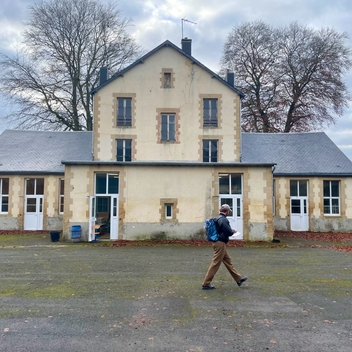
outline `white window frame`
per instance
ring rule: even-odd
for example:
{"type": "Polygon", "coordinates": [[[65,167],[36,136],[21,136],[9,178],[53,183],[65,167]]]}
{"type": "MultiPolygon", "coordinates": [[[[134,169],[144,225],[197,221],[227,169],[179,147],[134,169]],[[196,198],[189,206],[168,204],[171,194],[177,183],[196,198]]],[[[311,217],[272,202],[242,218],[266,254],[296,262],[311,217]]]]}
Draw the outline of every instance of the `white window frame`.
{"type": "Polygon", "coordinates": [[[165,219],[172,219],[173,217],[173,204],[165,204],[165,219]]]}
{"type": "Polygon", "coordinates": [[[116,160],[122,162],[127,162],[132,161],[132,140],[130,139],[116,139],[116,160]],[[117,160],[117,156],[118,144],[119,141],[122,141],[122,160],[117,160]],[[131,144],[131,147],[129,148],[130,152],[130,155],[127,155],[126,152],[127,148],[126,147],[126,143],[128,140],[131,144]],[[126,157],[130,157],[128,158],[131,159],[126,161],[126,157]]]}
{"type": "MultiPolygon", "coordinates": [[[[0,178],[0,214],[8,214],[8,210],[7,212],[2,211],[3,203],[3,198],[7,198],[7,204],[9,209],[9,194],[3,194],[3,181],[5,178],[0,178]]],[[[8,181],[8,185],[10,182],[9,178],[6,178],[8,181]]]]}
{"type": "MultiPolygon", "coordinates": [[[[64,214],[64,194],[65,193],[61,193],[61,185],[63,181],[63,188],[64,186],[64,179],[60,179],[59,182],[60,182],[59,189],[59,214],[64,214]],[[62,212],[61,209],[61,204],[62,206],[62,212]]],[[[62,191],[64,192],[64,190],[62,191]]]]}
{"type": "Polygon", "coordinates": [[[205,162],[218,162],[219,158],[219,151],[218,153],[219,147],[219,141],[215,139],[203,139],[202,152],[202,161],[205,162]],[[216,160],[214,161],[211,160],[212,154],[212,142],[216,142],[216,160]],[[208,151],[206,160],[204,160],[204,156],[205,146],[206,143],[208,143],[208,147],[207,149],[208,151]]]}
{"type": "Polygon", "coordinates": [[[341,210],[341,203],[340,199],[341,189],[341,184],[340,180],[323,180],[323,210],[324,216],[340,216],[341,210]],[[339,195],[336,197],[337,196],[332,196],[332,187],[331,183],[334,182],[338,182],[338,191],[339,195]],[[333,208],[332,201],[337,199],[338,201],[338,213],[333,213],[333,208]],[[325,182],[329,182],[329,196],[324,196],[324,184],[325,182]],[[325,213],[325,199],[328,199],[329,201],[329,213],[325,213]]]}
{"type": "Polygon", "coordinates": [[[161,132],[160,130],[161,136],[161,140],[162,142],[166,142],[168,141],[172,142],[176,141],[176,114],[174,113],[162,113],[161,116],[161,132]],[[164,119],[166,119],[166,124],[162,124],[164,119]],[[164,129],[163,131],[163,126],[166,126],[166,132],[164,129]],[[164,134],[166,134],[166,138],[162,138],[164,134]],[[172,139],[171,135],[173,132],[174,137],[172,139]]]}
{"type": "MultiPolygon", "coordinates": [[[[119,174],[117,173],[95,172],[94,179],[95,184],[94,185],[95,196],[109,196],[114,195],[119,193],[109,193],[109,177],[116,178],[120,179],[119,178],[119,174]],[[105,193],[98,193],[97,190],[97,175],[104,175],[105,177],[105,186],[106,190],[105,193]]],[[[119,180],[118,182],[118,190],[119,188],[119,180]]]]}
{"type": "Polygon", "coordinates": [[[272,186],[273,187],[272,192],[272,212],[273,216],[276,216],[276,181],[277,180],[273,179],[272,186]]]}
{"type": "Polygon", "coordinates": [[[132,125],[132,102],[133,104],[132,98],[128,97],[124,98],[125,97],[118,97],[116,102],[117,106],[117,110],[116,123],[117,127],[131,127],[132,125]],[[127,109],[126,104],[129,100],[131,104],[131,108],[130,115],[127,114],[127,109]],[[123,116],[119,116],[119,112],[122,108],[123,112],[123,116]],[[120,103],[124,104],[121,108],[120,103]],[[119,123],[119,121],[121,121],[124,123],[119,123]]]}
{"type": "Polygon", "coordinates": [[[206,127],[218,127],[218,99],[216,98],[204,98],[203,101],[203,126],[206,127]],[[212,109],[212,102],[216,102],[216,110],[212,109]],[[206,108],[209,112],[209,116],[207,117],[205,116],[206,114],[205,115],[206,108]]]}

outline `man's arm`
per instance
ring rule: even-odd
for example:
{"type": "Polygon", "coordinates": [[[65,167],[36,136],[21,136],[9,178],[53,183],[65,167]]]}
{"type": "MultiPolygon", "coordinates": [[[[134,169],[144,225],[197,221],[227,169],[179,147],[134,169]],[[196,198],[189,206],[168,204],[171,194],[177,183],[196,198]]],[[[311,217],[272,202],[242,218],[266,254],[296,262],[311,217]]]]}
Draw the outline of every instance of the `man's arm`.
{"type": "Polygon", "coordinates": [[[222,234],[229,237],[233,235],[236,231],[230,227],[230,225],[228,219],[222,217],[218,220],[219,230],[220,230],[222,234]]]}

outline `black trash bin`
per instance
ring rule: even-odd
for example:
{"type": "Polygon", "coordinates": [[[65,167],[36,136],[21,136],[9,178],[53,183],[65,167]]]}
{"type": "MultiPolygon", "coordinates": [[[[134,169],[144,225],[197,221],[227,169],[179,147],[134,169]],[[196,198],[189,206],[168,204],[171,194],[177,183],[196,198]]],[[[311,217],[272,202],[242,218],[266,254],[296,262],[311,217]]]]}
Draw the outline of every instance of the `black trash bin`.
{"type": "Polygon", "coordinates": [[[52,231],[51,233],[50,231],[51,242],[58,242],[60,239],[60,231],[52,231]]]}

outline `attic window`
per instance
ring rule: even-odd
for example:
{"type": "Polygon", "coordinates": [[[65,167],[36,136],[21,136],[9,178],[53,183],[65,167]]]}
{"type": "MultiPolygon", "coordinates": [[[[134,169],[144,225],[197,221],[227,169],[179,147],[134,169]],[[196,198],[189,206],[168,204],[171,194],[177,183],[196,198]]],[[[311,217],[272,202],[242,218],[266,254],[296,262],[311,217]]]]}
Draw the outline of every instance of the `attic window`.
{"type": "Polygon", "coordinates": [[[161,73],[161,77],[160,78],[161,84],[160,88],[167,89],[174,88],[174,74],[172,69],[170,68],[163,68],[161,73]]]}
{"type": "Polygon", "coordinates": [[[164,72],[164,88],[171,88],[171,73],[169,72],[164,72]]]}

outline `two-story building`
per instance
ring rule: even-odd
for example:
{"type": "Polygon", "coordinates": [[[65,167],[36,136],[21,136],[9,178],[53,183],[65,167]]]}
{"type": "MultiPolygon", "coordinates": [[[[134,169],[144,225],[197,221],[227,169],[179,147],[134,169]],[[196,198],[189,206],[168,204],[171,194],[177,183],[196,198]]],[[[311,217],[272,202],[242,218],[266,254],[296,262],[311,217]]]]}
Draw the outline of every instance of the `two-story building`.
{"type": "Polygon", "coordinates": [[[182,39],[182,49],[167,40],[139,60],[110,78],[105,68],[101,70],[100,86],[92,90],[94,109],[94,131],[90,132],[5,131],[0,137],[0,229],[51,230],[62,230],[65,238],[70,239],[73,226],[81,226],[83,240],[94,241],[96,227],[104,224],[104,238],[115,239],[177,238],[182,239],[197,238],[204,235],[204,220],[217,214],[220,204],[227,203],[233,208],[233,214],[229,218],[231,225],[239,231],[242,239],[270,241],[273,237],[274,226],[279,229],[296,230],[305,228],[322,231],[340,229],[352,231],[352,164],[324,133],[312,134],[240,134],[241,102],[243,95],[234,85],[233,73],[229,73],[224,80],[191,56],[191,40],[182,39]],[[293,151],[306,149],[318,141],[319,147],[330,147],[329,159],[325,152],[320,161],[316,160],[317,147],[304,155],[293,151]],[[332,165],[326,163],[339,158],[340,162],[332,165]],[[304,161],[304,168],[295,165],[304,161]]]}
{"type": "Polygon", "coordinates": [[[167,41],[115,76],[108,78],[106,71],[102,70],[100,86],[93,90],[94,113],[93,158],[89,161],[63,161],[65,165],[65,201],[70,205],[64,216],[64,233],[68,233],[71,224],[79,224],[91,230],[97,218],[110,218],[110,238],[141,239],[153,237],[164,238],[190,238],[202,233],[205,218],[216,214],[221,203],[229,203],[235,212],[229,221],[247,238],[269,240],[273,237],[271,192],[273,163],[241,163],[240,113],[242,93],[234,87],[232,74],[225,81],[191,56],[191,41],[186,39],[182,41],[182,49],[167,41]]]}

